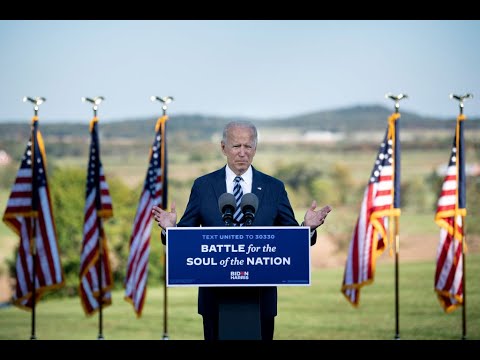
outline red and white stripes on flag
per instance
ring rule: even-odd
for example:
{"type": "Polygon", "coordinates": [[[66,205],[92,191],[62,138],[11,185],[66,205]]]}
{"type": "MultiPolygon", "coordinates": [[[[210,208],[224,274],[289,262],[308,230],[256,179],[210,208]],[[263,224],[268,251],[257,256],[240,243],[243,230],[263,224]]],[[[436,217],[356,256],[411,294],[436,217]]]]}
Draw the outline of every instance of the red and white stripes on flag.
{"type": "Polygon", "coordinates": [[[400,159],[399,140],[396,120],[400,118],[400,114],[394,113],[389,118],[389,125],[386,131],[383,143],[380,146],[368,184],[364,192],[361,208],[351,240],[348,253],[341,290],[348,301],[355,307],[359,305],[360,289],[364,286],[373,282],[375,273],[376,259],[385,249],[387,244],[391,241],[393,236],[388,234],[393,228],[388,226],[392,216],[400,216],[399,201],[400,190],[399,171],[399,163],[400,159]]]}
{"type": "Polygon", "coordinates": [[[437,248],[435,280],[434,287],[441,305],[447,314],[463,304],[463,288],[464,280],[463,267],[464,239],[463,218],[466,214],[466,192],[465,159],[463,151],[463,122],[466,116],[460,115],[457,119],[456,131],[446,174],[444,178],[440,195],[438,199],[435,221],[440,227],[440,241],[437,248]]]}
{"type": "Polygon", "coordinates": [[[152,217],[151,210],[154,205],[160,206],[165,209],[167,204],[167,165],[165,127],[168,116],[164,115],[158,119],[155,128],[155,137],[150,152],[150,158],[147,172],[134,221],[130,242],[130,249],[127,267],[127,272],[125,282],[125,300],[131,303],[138,318],[141,316],[146,297],[146,293],[148,276],[148,265],[150,249],[150,244],[152,217]]]}
{"type": "Polygon", "coordinates": [[[46,155],[42,136],[38,126],[38,116],[32,118],[32,129],[30,139],[28,143],[3,216],[3,221],[21,238],[16,261],[16,288],[13,297],[13,303],[22,309],[29,310],[33,308],[33,300],[39,301],[45,291],[55,289],[64,286],[64,277],[60,257],[52,206],[46,172],[46,155]],[[33,276],[35,276],[35,298],[33,294],[33,276]]]}
{"type": "Polygon", "coordinates": [[[100,305],[111,305],[111,291],[113,284],[107,240],[103,228],[102,220],[113,216],[112,201],[100,158],[100,150],[97,127],[99,118],[95,117],[90,122],[91,141],[88,167],[87,171],[86,198],[84,213],[83,239],[81,252],[80,277],[79,291],[82,305],[86,315],[91,315],[99,309],[100,305]]]}

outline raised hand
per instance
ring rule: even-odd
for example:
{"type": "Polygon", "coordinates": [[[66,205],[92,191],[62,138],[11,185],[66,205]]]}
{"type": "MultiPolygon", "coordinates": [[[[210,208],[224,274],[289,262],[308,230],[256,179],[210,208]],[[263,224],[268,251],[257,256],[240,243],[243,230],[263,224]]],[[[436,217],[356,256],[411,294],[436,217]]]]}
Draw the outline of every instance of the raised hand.
{"type": "Polygon", "coordinates": [[[175,227],[176,225],[177,218],[176,209],[176,205],[174,201],[173,201],[171,205],[171,209],[170,212],[164,210],[157,206],[153,206],[152,210],[152,214],[154,218],[154,219],[158,224],[158,226],[163,227],[161,228],[166,229],[168,227],[175,227]]]}
{"type": "Polygon", "coordinates": [[[327,205],[320,209],[316,211],[317,204],[315,200],[313,200],[311,206],[305,214],[303,224],[310,227],[312,231],[313,230],[320,226],[324,223],[326,218],[328,214],[332,209],[329,205],[327,205]]]}

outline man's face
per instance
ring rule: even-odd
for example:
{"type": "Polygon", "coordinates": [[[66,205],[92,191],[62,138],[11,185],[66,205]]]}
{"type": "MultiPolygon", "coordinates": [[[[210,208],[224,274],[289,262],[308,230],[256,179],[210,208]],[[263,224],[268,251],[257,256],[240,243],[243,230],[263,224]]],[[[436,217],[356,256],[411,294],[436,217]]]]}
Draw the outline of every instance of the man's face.
{"type": "Polygon", "coordinates": [[[237,175],[242,175],[252,163],[256,150],[256,143],[255,145],[253,130],[245,127],[231,127],[228,133],[226,143],[222,141],[221,145],[223,154],[227,157],[227,163],[231,170],[237,175]]]}

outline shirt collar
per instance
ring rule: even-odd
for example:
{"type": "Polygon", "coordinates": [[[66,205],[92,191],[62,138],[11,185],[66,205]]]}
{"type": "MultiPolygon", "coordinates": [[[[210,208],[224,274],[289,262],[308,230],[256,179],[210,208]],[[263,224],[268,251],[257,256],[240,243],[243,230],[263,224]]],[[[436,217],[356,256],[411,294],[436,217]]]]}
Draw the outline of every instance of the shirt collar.
{"type": "MultiPolygon", "coordinates": [[[[252,182],[252,179],[253,175],[252,166],[250,165],[246,172],[243,174],[241,176],[246,185],[247,185],[251,186],[252,182]]],[[[237,176],[226,164],[226,179],[227,183],[233,183],[236,176],[237,176]]]]}

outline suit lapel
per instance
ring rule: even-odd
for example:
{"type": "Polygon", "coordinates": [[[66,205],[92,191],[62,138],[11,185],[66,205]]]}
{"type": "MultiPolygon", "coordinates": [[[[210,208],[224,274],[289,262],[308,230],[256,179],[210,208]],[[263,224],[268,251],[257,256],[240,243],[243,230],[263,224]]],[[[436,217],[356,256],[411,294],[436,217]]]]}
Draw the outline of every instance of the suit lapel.
{"type": "Polygon", "coordinates": [[[214,178],[212,184],[217,199],[223,194],[227,191],[226,189],[226,185],[225,176],[226,178],[225,166],[214,173],[214,178]]]}
{"type": "Polygon", "coordinates": [[[258,203],[257,214],[260,209],[261,209],[263,196],[265,192],[265,185],[264,178],[260,172],[258,172],[252,165],[252,193],[254,193],[258,198],[258,203]]]}

